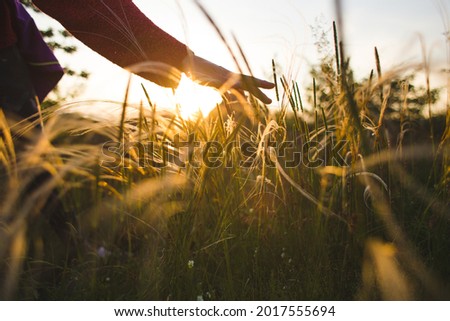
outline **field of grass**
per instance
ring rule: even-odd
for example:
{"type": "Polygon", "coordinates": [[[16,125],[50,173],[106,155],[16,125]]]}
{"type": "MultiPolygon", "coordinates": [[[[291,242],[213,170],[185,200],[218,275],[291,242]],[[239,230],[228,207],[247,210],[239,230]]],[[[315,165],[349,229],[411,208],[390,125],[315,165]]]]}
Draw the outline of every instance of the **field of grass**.
{"type": "Polygon", "coordinates": [[[65,110],[71,105],[57,106],[43,111],[36,123],[41,123],[42,130],[23,123],[16,124],[0,115],[0,262],[2,298],[25,300],[293,300],[448,299],[450,291],[450,153],[450,115],[432,115],[431,108],[435,92],[429,89],[420,103],[431,117],[425,117],[410,108],[413,87],[406,80],[398,81],[402,71],[382,74],[378,58],[373,73],[367,80],[356,83],[336,40],[336,55],[314,72],[315,85],[308,89],[274,71],[279,109],[270,111],[252,98],[247,102],[232,95],[210,115],[187,120],[174,113],[163,112],[151,103],[151,94],[143,106],[102,102],[78,103],[94,109],[98,103],[121,109],[121,117],[103,121],[65,110]],[[305,109],[307,99],[313,108],[305,109]]]}

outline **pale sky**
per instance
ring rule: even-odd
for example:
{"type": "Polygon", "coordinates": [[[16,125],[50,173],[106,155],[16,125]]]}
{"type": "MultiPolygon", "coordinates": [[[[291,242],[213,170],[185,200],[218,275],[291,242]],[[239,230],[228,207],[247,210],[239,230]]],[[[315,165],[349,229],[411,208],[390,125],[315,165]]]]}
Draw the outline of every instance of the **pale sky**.
{"type": "MultiPolygon", "coordinates": [[[[325,30],[329,30],[335,17],[334,0],[202,0],[201,2],[209,12],[228,39],[232,40],[233,33],[242,46],[253,71],[256,76],[271,80],[271,59],[274,57],[285,73],[293,75],[305,89],[311,80],[307,72],[311,63],[317,62],[318,57],[312,27],[320,26],[325,30]]],[[[421,62],[421,49],[419,39],[419,34],[423,36],[428,51],[432,52],[432,68],[436,71],[448,67],[446,61],[446,47],[442,15],[450,17],[450,0],[345,0],[344,5],[344,35],[347,53],[351,58],[351,63],[358,77],[367,76],[375,66],[373,48],[377,46],[381,57],[383,70],[386,70],[401,63],[421,62]],[[446,7],[445,13],[439,9],[438,2],[446,7]]],[[[237,70],[229,54],[212,27],[200,12],[193,0],[135,0],[135,2],[147,16],[159,26],[181,41],[187,43],[196,54],[233,70],[237,70]]],[[[93,73],[80,98],[89,99],[122,100],[127,78],[127,73],[80,45],[80,51],[75,56],[61,57],[64,62],[79,69],[85,69],[93,73]]],[[[164,96],[171,96],[170,91],[159,90],[156,86],[149,86],[160,104],[165,104],[164,96]]],[[[444,76],[440,73],[433,74],[432,83],[437,86],[444,83],[444,76]]],[[[134,80],[136,97],[140,95],[139,82],[134,80]]],[[[38,19],[38,24],[46,24],[45,19],[38,19]]]]}

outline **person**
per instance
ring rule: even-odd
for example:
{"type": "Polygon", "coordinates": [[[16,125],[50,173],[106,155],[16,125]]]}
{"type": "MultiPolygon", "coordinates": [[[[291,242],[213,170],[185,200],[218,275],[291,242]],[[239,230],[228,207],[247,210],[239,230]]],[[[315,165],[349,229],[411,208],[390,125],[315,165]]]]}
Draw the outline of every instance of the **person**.
{"type": "MultiPolygon", "coordinates": [[[[158,66],[169,66],[183,72],[201,84],[219,88],[231,79],[235,79],[231,87],[241,92],[247,91],[267,105],[272,101],[260,90],[273,88],[274,84],[257,78],[232,72],[207,60],[197,56],[185,45],[164,31],[147,18],[131,0],[34,0],[33,4],[45,13],[58,21],[74,36],[89,47],[112,62],[124,68],[149,61],[158,63],[158,66]]],[[[0,0],[0,107],[25,117],[31,115],[36,109],[36,96],[41,102],[62,76],[62,70],[52,52],[46,47],[31,17],[17,0],[0,0]]],[[[147,69],[133,71],[139,75],[162,86],[175,88],[178,84],[179,75],[151,70],[147,69]]]]}
{"type": "Polygon", "coordinates": [[[19,118],[25,118],[37,113],[37,100],[42,101],[45,97],[55,86],[63,74],[63,70],[52,52],[44,41],[32,18],[21,4],[14,0],[0,0],[0,107],[8,116],[19,116],[19,118]]]}

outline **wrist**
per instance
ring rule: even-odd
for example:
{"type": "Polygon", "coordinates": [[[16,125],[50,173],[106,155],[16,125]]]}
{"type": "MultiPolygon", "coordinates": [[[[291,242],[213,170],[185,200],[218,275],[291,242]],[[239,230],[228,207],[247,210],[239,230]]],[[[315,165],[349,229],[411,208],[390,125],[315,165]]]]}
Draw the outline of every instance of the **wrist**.
{"type": "Polygon", "coordinates": [[[191,75],[193,68],[194,63],[195,65],[195,61],[197,58],[193,52],[191,51],[189,51],[184,59],[182,60],[181,65],[181,70],[179,70],[189,76],[191,75]]]}

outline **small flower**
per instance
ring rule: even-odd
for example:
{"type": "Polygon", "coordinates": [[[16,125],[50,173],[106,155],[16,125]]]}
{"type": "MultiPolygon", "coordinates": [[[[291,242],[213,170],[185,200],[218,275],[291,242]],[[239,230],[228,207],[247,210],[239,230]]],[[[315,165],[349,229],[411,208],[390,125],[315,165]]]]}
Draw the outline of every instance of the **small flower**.
{"type": "Polygon", "coordinates": [[[227,133],[227,136],[230,136],[234,130],[236,128],[237,124],[234,119],[234,111],[232,114],[228,114],[227,117],[227,121],[226,119],[224,126],[225,124],[225,129],[227,133]]]}
{"type": "Polygon", "coordinates": [[[256,182],[260,184],[264,183],[270,185],[274,186],[271,180],[266,177],[261,176],[263,175],[258,175],[256,179],[256,182]]]}
{"type": "Polygon", "coordinates": [[[197,297],[197,301],[204,301],[203,296],[204,295],[198,295],[197,297]]]}
{"type": "Polygon", "coordinates": [[[189,260],[187,264],[188,268],[188,269],[192,269],[194,266],[194,261],[193,260],[189,260]]]}
{"type": "Polygon", "coordinates": [[[106,249],[102,246],[97,249],[97,255],[102,258],[104,258],[108,256],[111,252],[106,249]]]}
{"type": "Polygon", "coordinates": [[[255,248],[254,252],[253,257],[256,259],[258,255],[258,248],[255,248]]]}

